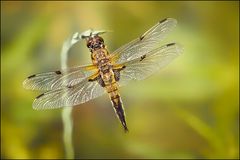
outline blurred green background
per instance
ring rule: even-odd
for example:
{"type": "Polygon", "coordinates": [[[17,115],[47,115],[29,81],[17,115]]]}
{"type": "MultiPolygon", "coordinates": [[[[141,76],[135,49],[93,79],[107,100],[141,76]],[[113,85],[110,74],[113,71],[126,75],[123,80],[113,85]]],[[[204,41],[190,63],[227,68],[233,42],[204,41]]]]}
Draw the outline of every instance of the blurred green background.
{"type": "MultiPolygon", "coordinates": [[[[176,29],[161,43],[178,42],[184,46],[184,53],[165,68],[146,80],[133,83],[121,88],[121,93],[127,116],[127,122],[130,130],[129,134],[124,133],[114,113],[107,95],[101,97],[73,108],[73,119],[74,123],[73,138],[75,158],[239,158],[239,45],[239,2],[156,2],[56,2],[1,2],[1,158],[65,158],[64,147],[62,139],[63,129],[61,117],[61,109],[55,110],[37,111],[32,109],[32,103],[34,99],[40,92],[27,91],[23,89],[22,82],[28,76],[35,73],[50,71],[60,68],[60,53],[63,42],[75,32],[81,32],[91,28],[112,30],[114,31],[103,35],[110,52],[142,34],[159,21],[167,17],[171,17],[179,20],[176,29]]],[[[85,42],[81,42],[71,49],[69,60],[69,66],[90,64],[90,54],[85,46],[85,42]]]]}

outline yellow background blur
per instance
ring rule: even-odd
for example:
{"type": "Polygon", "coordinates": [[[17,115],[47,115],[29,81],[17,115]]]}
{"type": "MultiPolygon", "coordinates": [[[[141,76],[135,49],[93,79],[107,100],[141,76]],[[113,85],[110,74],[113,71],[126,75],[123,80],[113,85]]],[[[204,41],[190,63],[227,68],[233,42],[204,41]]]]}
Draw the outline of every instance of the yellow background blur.
{"type": "MultiPolygon", "coordinates": [[[[74,127],[73,132],[73,141],[76,158],[239,158],[239,59],[239,2],[111,2],[1,2],[1,158],[64,158],[65,156],[62,138],[63,129],[61,117],[61,109],[56,110],[36,111],[31,108],[34,97],[41,93],[22,89],[22,83],[25,78],[32,74],[54,70],[60,68],[60,52],[63,42],[75,32],[81,32],[90,28],[111,30],[114,31],[103,35],[110,52],[133,39],[139,36],[159,21],[167,17],[171,17],[179,20],[176,29],[161,43],[178,42],[184,46],[184,53],[165,68],[146,80],[133,83],[121,88],[121,93],[127,116],[127,121],[130,132],[125,134],[113,111],[110,101],[106,95],[81,105],[74,107],[73,112],[74,127]]],[[[69,62],[70,66],[90,63],[90,54],[85,46],[85,42],[81,42],[71,49],[69,62]]]]}

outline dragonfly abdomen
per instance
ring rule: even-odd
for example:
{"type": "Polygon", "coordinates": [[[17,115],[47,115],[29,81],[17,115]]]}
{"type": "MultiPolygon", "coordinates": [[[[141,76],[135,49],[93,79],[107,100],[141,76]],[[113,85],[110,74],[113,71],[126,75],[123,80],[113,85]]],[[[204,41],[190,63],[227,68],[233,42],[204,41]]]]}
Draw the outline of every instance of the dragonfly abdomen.
{"type": "Polygon", "coordinates": [[[115,77],[115,74],[112,68],[110,60],[105,58],[103,59],[98,60],[98,66],[100,74],[100,77],[104,85],[102,85],[106,90],[108,93],[110,98],[115,112],[121,123],[124,128],[125,132],[129,131],[128,130],[125,118],[125,114],[124,109],[119,92],[118,91],[119,89],[117,81],[115,77]]]}
{"type": "Polygon", "coordinates": [[[118,84],[113,77],[114,81],[115,82],[108,84],[110,85],[106,85],[105,88],[109,95],[109,97],[112,103],[113,108],[122,125],[124,128],[125,132],[128,131],[128,130],[125,118],[125,114],[123,104],[119,93],[119,89],[118,84]]]}
{"type": "Polygon", "coordinates": [[[123,127],[124,127],[124,131],[127,132],[128,130],[125,118],[125,114],[123,104],[119,93],[117,89],[116,91],[113,91],[109,93],[109,96],[111,100],[113,108],[123,127]]]}

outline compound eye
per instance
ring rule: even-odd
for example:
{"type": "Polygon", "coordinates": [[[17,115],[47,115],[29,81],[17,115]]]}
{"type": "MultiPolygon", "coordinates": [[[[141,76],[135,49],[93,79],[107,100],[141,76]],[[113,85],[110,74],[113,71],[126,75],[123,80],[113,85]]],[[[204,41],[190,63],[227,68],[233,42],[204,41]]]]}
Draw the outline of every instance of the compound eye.
{"type": "Polygon", "coordinates": [[[102,43],[104,43],[104,41],[102,37],[99,37],[99,41],[102,43]]]}
{"type": "Polygon", "coordinates": [[[87,47],[90,48],[91,48],[91,43],[93,42],[89,41],[87,44],[87,47]]]}

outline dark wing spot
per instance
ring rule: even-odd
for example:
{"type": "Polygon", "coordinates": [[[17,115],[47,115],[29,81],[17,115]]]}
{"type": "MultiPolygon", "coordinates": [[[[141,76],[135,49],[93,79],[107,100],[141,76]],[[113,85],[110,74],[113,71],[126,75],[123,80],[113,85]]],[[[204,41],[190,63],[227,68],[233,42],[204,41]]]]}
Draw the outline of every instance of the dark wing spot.
{"type": "Polygon", "coordinates": [[[140,36],[140,39],[139,37],[140,41],[146,36],[141,35],[143,36],[140,36]]]}
{"type": "Polygon", "coordinates": [[[140,61],[141,61],[146,58],[146,55],[144,55],[139,58],[141,58],[140,61]]]}
{"type": "Polygon", "coordinates": [[[35,98],[38,99],[44,95],[44,94],[45,93],[41,94],[40,95],[35,98]]]}
{"type": "Polygon", "coordinates": [[[69,85],[65,87],[69,88],[73,88],[73,86],[69,85]]]}
{"type": "Polygon", "coordinates": [[[88,79],[89,82],[92,82],[96,80],[89,78],[91,79],[88,79]]]}
{"type": "Polygon", "coordinates": [[[61,71],[55,71],[56,74],[61,74],[61,71]]]}
{"type": "Polygon", "coordinates": [[[27,78],[29,79],[35,77],[37,75],[32,75],[27,78]]]}
{"type": "Polygon", "coordinates": [[[123,67],[122,65],[122,69],[126,68],[125,64],[123,67]]]}
{"type": "Polygon", "coordinates": [[[168,18],[166,18],[160,21],[159,22],[160,24],[166,21],[168,18]]]}
{"type": "Polygon", "coordinates": [[[168,47],[174,45],[175,45],[175,43],[171,43],[166,45],[168,47]]]}

